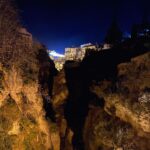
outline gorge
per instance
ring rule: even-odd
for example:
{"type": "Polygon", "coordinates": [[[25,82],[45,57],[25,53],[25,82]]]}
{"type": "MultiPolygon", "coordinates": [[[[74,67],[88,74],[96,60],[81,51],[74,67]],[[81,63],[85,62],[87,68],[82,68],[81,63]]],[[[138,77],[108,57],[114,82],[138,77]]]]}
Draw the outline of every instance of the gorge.
{"type": "Polygon", "coordinates": [[[0,91],[0,150],[150,150],[150,36],[147,31],[143,37],[130,38],[119,42],[113,39],[115,43],[109,50],[97,51],[87,50],[83,61],[66,61],[63,69],[58,72],[53,61],[49,57],[46,46],[45,46],[33,38],[22,25],[19,19],[17,10],[10,0],[0,0],[0,91]]]}

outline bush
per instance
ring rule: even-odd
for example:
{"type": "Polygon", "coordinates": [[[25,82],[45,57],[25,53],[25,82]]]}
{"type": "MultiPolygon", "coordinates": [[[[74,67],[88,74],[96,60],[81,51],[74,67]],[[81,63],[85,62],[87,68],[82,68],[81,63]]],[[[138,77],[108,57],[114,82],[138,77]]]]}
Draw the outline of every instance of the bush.
{"type": "Polygon", "coordinates": [[[12,140],[10,136],[3,132],[0,132],[0,150],[12,150],[12,144],[13,144],[12,140]]]}
{"type": "Polygon", "coordinates": [[[38,71],[35,69],[37,69],[36,66],[33,66],[31,65],[32,61],[31,63],[27,64],[29,63],[24,63],[20,65],[21,71],[21,76],[22,74],[24,84],[28,84],[37,80],[38,78],[38,71]]]}
{"type": "Polygon", "coordinates": [[[41,136],[43,134],[39,134],[41,133],[37,131],[39,130],[33,129],[33,130],[29,130],[31,131],[26,135],[23,143],[24,145],[24,149],[27,150],[44,150],[45,148],[44,143],[45,143],[44,139],[46,138],[41,136]],[[38,136],[38,141],[37,139],[38,136]]]}
{"type": "Polygon", "coordinates": [[[3,73],[4,72],[0,71],[0,90],[1,92],[4,88],[2,83],[3,79],[3,73]]]}
{"type": "Polygon", "coordinates": [[[19,117],[20,113],[18,108],[14,100],[10,97],[8,97],[5,101],[7,102],[4,104],[5,105],[1,107],[0,112],[0,129],[3,131],[9,131],[11,129],[13,122],[17,120],[19,117]]]}

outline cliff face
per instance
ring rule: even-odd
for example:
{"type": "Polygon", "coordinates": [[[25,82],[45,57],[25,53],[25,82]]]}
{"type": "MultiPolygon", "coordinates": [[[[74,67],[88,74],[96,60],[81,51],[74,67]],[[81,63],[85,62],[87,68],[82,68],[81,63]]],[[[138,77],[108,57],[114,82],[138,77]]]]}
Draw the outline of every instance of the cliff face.
{"type": "Polygon", "coordinates": [[[45,57],[46,61],[42,63],[37,56],[41,51],[47,55],[45,50],[37,50],[37,51],[34,55],[26,57],[26,61],[18,61],[13,62],[11,66],[4,66],[1,62],[0,67],[0,149],[15,150],[28,150],[33,149],[38,150],[58,149],[55,142],[57,138],[57,145],[59,145],[59,138],[53,130],[53,123],[50,117],[46,119],[46,111],[43,104],[46,99],[44,99],[47,95],[47,100],[49,96],[50,98],[49,89],[46,85],[46,82],[41,82],[39,74],[41,74],[42,69],[45,65],[49,68],[46,73],[42,73],[43,77],[48,78],[50,81],[50,76],[53,76],[53,70],[52,63],[48,61],[45,57]],[[28,60],[31,56],[31,61],[28,60]]]}
{"type": "Polygon", "coordinates": [[[52,101],[53,107],[55,111],[56,121],[56,125],[59,133],[60,139],[60,147],[58,147],[62,150],[72,150],[73,148],[72,143],[72,139],[73,133],[69,127],[65,116],[65,106],[68,100],[69,94],[69,92],[66,79],[65,71],[63,69],[54,79],[53,90],[53,94],[52,101]]]}
{"type": "MultiPolygon", "coordinates": [[[[134,57],[129,61],[125,63],[121,63],[117,65],[115,72],[116,77],[109,80],[108,78],[100,80],[98,76],[96,76],[96,80],[90,80],[89,82],[88,73],[86,77],[84,74],[99,68],[93,68],[90,66],[85,73],[84,72],[79,63],[76,67],[73,62],[69,62],[69,63],[65,65],[65,71],[60,72],[55,78],[54,84],[53,97],[53,106],[56,112],[57,120],[57,124],[60,135],[61,143],[60,147],[64,150],[70,150],[74,148],[78,150],[113,150],[111,149],[120,150],[150,150],[149,143],[150,145],[150,73],[150,53],[148,52],[135,57],[134,57]]],[[[107,75],[111,75],[114,73],[109,74],[109,70],[107,75]]],[[[93,74],[92,78],[95,76],[93,74]]],[[[107,71],[106,69],[103,70],[107,71]]]]}
{"type": "MultiPolygon", "coordinates": [[[[81,150],[85,149],[88,150],[110,150],[114,149],[119,150],[149,150],[150,138],[150,64],[150,53],[148,52],[132,58],[131,60],[126,63],[121,63],[115,67],[116,64],[112,64],[107,67],[113,67],[111,73],[105,67],[103,75],[103,62],[99,68],[92,68],[92,61],[95,65],[95,60],[90,58],[91,62],[87,62],[82,64],[71,62],[66,63],[65,69],[57,74],[53,63],[49,58],[44,48],[38,45],[31,53],[25,52],[24,57],[19,57],[10,64],[4,63],[0,63],[0,149],[15,150],[28,150],[32,149],[39,150],[47,150],[51,149],[56,150],[70,150],[74,149],[81,150]],[[92,75],[99,69],[98,75],[92,75]],[[90,66],[86,68],[89,64],[90,66]]],[[[99,55],[95,55],[97,60],[96,61],[99,61],[99,55]]],[[[105,55],[109,58],[108,54],[105,55]]],[[[104,55],[100,57],[105,57],[104,55]]]]}
{"type": "Polygon", "coordinates": [[[95,93],[99,98],[104,100],[104,108],[97,105],[95,105],[90,108],[88,116],[86,121],[84,137],[87,149],[93,150],[100,149],[110,149],[114,148],[119,150],[121,149],[130,150],[130,149],[134,150],[138,149],[139,150],[149,150],[150,138],[150,65],[149,67],[150,61],[150,52],[145,54],[131,59],[130,63],[125,63],[118,65],[118,73],[117,82],[113,83],[107,80],[95,83],[92,83],[91,88],[90,86],[91,91],[95,93]]]}

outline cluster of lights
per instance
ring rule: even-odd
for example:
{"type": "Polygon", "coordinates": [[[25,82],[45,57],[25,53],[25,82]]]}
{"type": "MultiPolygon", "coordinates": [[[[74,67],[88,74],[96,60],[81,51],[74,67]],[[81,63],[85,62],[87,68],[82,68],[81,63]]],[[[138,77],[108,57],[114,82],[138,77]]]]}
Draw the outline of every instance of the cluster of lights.
{"type": "Polygon", "coordinates": [[[53,50],[54,51],[51,51],[50,50],[49,55],[55,57],[59,57],[64,58],[65,56],[61,54],[60,54],[53,50]]]}

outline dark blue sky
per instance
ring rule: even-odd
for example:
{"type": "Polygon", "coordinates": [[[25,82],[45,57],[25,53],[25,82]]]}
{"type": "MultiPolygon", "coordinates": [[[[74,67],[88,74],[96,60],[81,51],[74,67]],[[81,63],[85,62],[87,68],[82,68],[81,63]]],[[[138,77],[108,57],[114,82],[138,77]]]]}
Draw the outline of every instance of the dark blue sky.
{"type": "Polygon", "coordinates": [[[143,0],[16,0],[18,4],[23,24],[33,35],[36,38],[43,43],[50,49],[55,50],[63,54],[65,47],[77,46],[86,43],[91,42],[95,43],[96,42],[100,43],[103,42],[105,36],[114,16],[116,16],[120,27],[122,31],[126,32],[130,32],[131,27],[133,23],[139,23],[141,22],[144,10],[148,9],[148,5],[150,9],[150,2],[143,0]]]}

